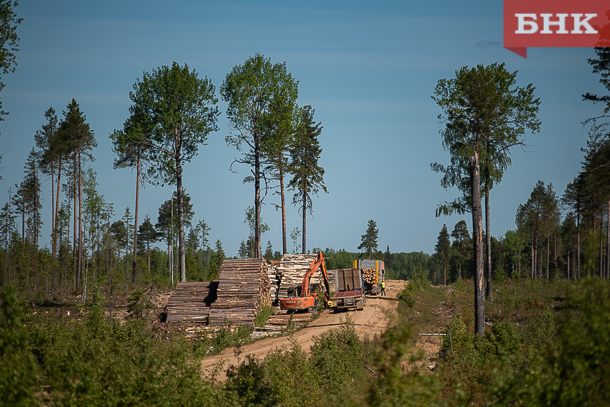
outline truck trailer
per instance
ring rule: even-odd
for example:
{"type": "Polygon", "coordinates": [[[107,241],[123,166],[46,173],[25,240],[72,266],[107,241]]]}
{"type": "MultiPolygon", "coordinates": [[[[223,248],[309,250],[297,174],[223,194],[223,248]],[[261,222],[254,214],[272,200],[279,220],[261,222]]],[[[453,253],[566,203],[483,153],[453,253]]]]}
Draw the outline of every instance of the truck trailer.
{"type": "Polygon", "coordinates": [[[366,303],[366,297],[362,281],[362,275],[361,270],[357,268],[351,269],[340,269],[335,271],[336,307],[337,310],[345,310],[351,308],[355,308],[358,310],[362,310],[366,303]]]}
{"type": "Polygon", "coordinates": [[[359,260],[354,260],[354,268],[358,268],[361,272],[364,289],[366,294],[371,295],[379,295],[381,292],[381,283],[385,278],[385,273],[384,262],[380,260],[361,259],[359,260]]]}

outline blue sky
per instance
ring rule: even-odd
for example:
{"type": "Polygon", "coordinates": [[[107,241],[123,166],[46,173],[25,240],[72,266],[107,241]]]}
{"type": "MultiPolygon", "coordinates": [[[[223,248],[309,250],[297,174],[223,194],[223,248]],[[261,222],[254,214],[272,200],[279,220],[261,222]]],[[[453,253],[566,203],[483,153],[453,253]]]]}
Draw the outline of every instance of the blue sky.
{"type": "MultiPolygon", "coordinates": [[[[51,105],[60,114],[75,97],[95,133],[98,144],[92,166],[98,175],[99,191],[115,207],[116,219],[135,206],[135,174],[128,169],[114,170],[109,134],[123,126],[130,103],[128,95],[136,79],[162,65],[185,64],[211,79],[218,91],[228,71],[258,52],[276,62],[286,62],[288,69],[299,82],[299,105],[311,105],[324,128],[319,140],[323,149],[321,160],[329,193],[314,199],[314,217],[308,219],[307,246],[356,251],[369,219],[378,222],[380,250],[431,252],[444,222],[450,231],[461,218],[470,223],[470,215],[434,218],[437,203],[457,197],[457,191],[440,188],[440,175],[430,171],[430,162],[448,163],[449,157],[441,146],[439,112],[431,96],[438,79],[451,78],[460,67],[503,62],[510,71],[518,70],[517,81],[522,87],[532,82],[541,101],[542,132],[527,136],[528,151],[514,150],[512,166],[491,193],[492,235],[500,236],[513,227],[517,205],[526,201],[537,181],[551,182],[559,196],[578,172],[587,135],[583,120],[602,113],[602,107],[581,101],[584,92],[605,92],[587,62],[594,52],[584,48],[530,48],[526,60],[502,47],[502,1],[372,2],[308,2],[108,1],[22,1],[15,11],[24,20],[17,30],[21,38],[17,71],[5,77],[6,88],[0,93],[5,109],[11,113],[0,124],[1,177],[0,204],[7,201],[9,188],[22,181],[24,161],[34,144],[34,134],[44,123],[44,113],[51,105]]],[[[221,239],[227,255],[236,255],[240,242],[248,237],[243,213],[254,201],[253,185],[241,183],[249,168],[240,167],[237,175],[228,170],[238,152],[223,141],[229,130],[225,114],[226,104],[220,103],[219,129],[185,169],[184,184],[194,203],[195,222],[202,219],[211,227],[210,240],[221,239]]],[[[148,213],[155,222],[160,204],[170,197],[170,188],[147,186],[141,192],[140,220],[148,213]]],[[[264,244],[270,239],[275,250],[281,249],[280,213],[271,205],[279,200],[269,195],[261,215],[271,230],[262,237],[264,244]]],[[[50,235],[50,182],[45,181],[43,196],[43,235],[50,235]]],[[[288,207],[288,231],[302,225],[297,209],[288,207]]]]}

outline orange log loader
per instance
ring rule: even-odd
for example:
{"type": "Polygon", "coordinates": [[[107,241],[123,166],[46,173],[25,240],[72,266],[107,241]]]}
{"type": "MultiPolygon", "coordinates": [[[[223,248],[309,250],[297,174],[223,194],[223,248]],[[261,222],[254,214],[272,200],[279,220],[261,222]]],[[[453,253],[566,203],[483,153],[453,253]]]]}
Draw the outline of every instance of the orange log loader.
{"type": "Polygon", "coordinates": [[[280,309],[290,311],[302,311],[314,308],[317,304],[317,296],[315,292],[311,290],[310,283],[311,278],[317,270],[321,271],[327,296],[330,296],[330,291],[326,267],[322,252],[319,252],[318,256],[314,259],[303,277],[302,283],[300,287],[300,296],[285,298],[279,300],[280,305],[280,309]]]}

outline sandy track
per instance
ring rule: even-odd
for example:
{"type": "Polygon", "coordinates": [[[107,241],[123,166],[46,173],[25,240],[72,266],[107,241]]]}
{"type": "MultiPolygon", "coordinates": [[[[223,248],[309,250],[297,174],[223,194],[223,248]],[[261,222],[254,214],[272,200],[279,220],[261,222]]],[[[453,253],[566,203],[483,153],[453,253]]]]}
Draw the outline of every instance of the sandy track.
{"type": "MultiPolygon", "coordinates": [[[[381,334],[388,325],[387,314],[392,312],[396,307],[397,303],[396,294],[402,290],[407,282],[399,280],[387,280],[386,285],[387,297],[369,297],[363,311],[335,312],[324,311],[316,320],[311,322],[309,326],[297,332],[291,336],[268,338],[244,346],[240,348],[228,348],[219,354],[204,358],[202,364],[204,371],[211,371],[222,359],[224,371],[231,365],[236,365],[243,361],[247,355],[252,355],[262,360],[270,351],[277,348],[288,349],[291,345],[291,339],[296,341],[302,349],[308,351],[313,343],[313,338],[320,335],[326,331],[340,326],[345,322],[348,315],[354,325],[359,337],[363,338],[368,335],[370,337],[381,334]]],[[[222,374],[217,378],[223,380],[227,377],[222,374]]]]}

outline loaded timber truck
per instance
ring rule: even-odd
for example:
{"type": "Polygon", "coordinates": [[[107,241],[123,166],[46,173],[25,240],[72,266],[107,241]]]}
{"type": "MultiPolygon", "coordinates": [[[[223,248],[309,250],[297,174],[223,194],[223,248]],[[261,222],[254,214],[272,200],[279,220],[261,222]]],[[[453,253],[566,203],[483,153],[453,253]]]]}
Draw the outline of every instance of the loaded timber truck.
{"type": "Polygon", "coordinates": [[[362,283],[362,274],[360,268],[354,268],[352,269],[339,269],[335,271],[336,307],[337,310],[345,310],[351,308],[355,308],[358,310],[362,310],[366,303],[366,297],[362,283]]]}
{"type": "Polygon", "coordinates": [[[359,269],[361,273],[365,291],[366,294],[371,295],[379,295],[381,292],[381,281],[385,279],[385,273],[384,262],[380,260],[361,259],[359,260],[354,260],[354,268],[359,269]]]}

